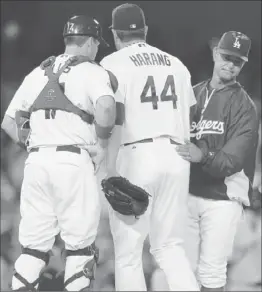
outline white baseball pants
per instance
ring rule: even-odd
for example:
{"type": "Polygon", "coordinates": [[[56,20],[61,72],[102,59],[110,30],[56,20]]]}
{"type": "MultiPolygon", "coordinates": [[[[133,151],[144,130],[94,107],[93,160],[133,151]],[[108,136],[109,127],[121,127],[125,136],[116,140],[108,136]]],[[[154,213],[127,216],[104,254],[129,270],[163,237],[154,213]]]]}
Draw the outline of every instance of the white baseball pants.
{"type": "Polygon", "coordinates": [[[197,273],[197,278],[201,285],[207,288],[219,288],[226,285],[226,281],[227,263],[228,259],[231,255],[233,247],[235,234],[243,211],[242,205],[238,201],[216,200],[212,200],[189,195],[188,208],[188,227],[185,244],[187,254],[193,269],[197,273]]]}
{"type": "MultiPolygon", "coordinates": [[[[81,154],[65,151],[56,152],[56,147],[50,147],[48,148],[40,148],[38,152],[34,152],[30,153],[25,163],[24,176],[21,193],[21,220],[19,230],[19,240],[22,246],[40,251],[46,252],[52,249],[55,240],[55,236],[60,232],[61,236],[65,243],[65,249],[74,250],[82,249],[90,245],[95,241],[100,215],[100,204],[96,178],[94,174],[94,169],[92,161],[89,155],[85,150],[81,150],[81,154]]],[[[17,260],[15,264],[16,270],[26,279],[30,282],[35,280],[44,264],[42,260],[22,254],[17,260]]],[[[72,256],[67,258],[65,274],[66,279],[82,269],[87,260],[91,256],[72,256]]],[[[19,285],[16,279],[13,280],[13,287],[19,285]]]]}
{"type": "Polygon", "coordinates": [[[111,230],[113,237],[115,252],[115,282],[117,291],[143,291],[147,290],[142,265],[142,251],[145,238],[149,233],[151,248],[150,250],[159,266],[164,271],[170,290],[175,291],[199,291],[199,287],[193,272],[187,259],[184,251],[183,242],[188,193],[189,175],[189,163],[184,160],[176,153],[175,146],[170,143],[170,139],[166,138],[156,138],[152,143],[139,143],[127,146],[123,146],[120,150],[118,161],[118,170],[120,174],[128,179],[133,183],[146,189],[151,195],[149,207],[145,214],[141,216],[138,220],[130,216],[122,216],[109,207],[109,215],[111,230]]]}

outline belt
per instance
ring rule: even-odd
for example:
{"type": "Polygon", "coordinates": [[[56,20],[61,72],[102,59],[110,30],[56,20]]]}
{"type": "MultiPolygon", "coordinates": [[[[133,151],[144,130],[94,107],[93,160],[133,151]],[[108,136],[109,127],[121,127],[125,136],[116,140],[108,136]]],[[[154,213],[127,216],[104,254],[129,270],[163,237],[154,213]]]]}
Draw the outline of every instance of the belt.
{"type": "MultiPolygon", "coordinates": [[[[149,138],[145,139],[133,142],[123,144],[123,146],[126,146],[138,143],[149,143],[154,142],[153,138],[149,138]]],[[[181,145],[181,144],[171,139],[169,139],[171,144],[180,145],[181,145]]]]}
{"type": "MultiPolygon", "coordinates": [[[[81,149],[78,147],[71,145],[63,145],[61,146],[57,146],[56,149],[57,152],[62,151],[66,151],[75,153],[79,154],[81,153],[81,149]]],[[[35,148],[30,149],[29,153],[34,152],[38,152],[40,148],[39,147],[35,147],[35,148]]]]}

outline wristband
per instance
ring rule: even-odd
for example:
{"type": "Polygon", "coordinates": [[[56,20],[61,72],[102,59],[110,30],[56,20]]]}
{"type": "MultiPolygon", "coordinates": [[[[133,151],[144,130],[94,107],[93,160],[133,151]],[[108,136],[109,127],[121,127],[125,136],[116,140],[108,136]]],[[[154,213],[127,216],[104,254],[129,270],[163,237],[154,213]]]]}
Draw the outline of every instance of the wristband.
{"type": "Polygon", "coordinates": [[[112,131],[114,127],[114,125],[107,127],[103,127],[96,123],[96,121],[94,122],[95,126],[95,130],[98,138],[103,139],[109,139],[112,133],[112,131]]]}

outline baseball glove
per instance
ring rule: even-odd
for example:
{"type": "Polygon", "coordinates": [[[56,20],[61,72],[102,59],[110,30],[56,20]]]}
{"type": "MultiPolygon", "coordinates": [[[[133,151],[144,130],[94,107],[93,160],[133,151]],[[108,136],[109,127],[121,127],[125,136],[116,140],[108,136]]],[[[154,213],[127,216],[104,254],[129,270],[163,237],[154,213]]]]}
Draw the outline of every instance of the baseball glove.
{"type": "Polygon", "coordinates": [[[120,176],[121,177],[111,177],[107,179],[102,180],[101,185],[106,198],[113,209],[121,214],[126,215],[133,215],[136,217],[141,215],[145,213],[149,204],[149,194],[143,189],[133,184],[125,178],[120,176]]]}

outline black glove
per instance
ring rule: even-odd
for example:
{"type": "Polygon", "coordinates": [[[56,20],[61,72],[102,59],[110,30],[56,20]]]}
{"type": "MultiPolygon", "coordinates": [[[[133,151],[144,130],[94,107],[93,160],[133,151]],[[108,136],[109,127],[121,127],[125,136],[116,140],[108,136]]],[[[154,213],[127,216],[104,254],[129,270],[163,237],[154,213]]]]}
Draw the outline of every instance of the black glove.
{"type": "Polygon", "coordinates": [[[125,178],[120,176],[121,177],[111,177],[107,179],[102,180],[101,185],[102,185],[102,189],[105,194],[106,198],[113,209],[121,214],[126,215],[133,215],[136,217],[141,215],[145,213],[149,204],[149,194],[143,189],[135,185],[130,182],[125,178]]]}

